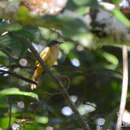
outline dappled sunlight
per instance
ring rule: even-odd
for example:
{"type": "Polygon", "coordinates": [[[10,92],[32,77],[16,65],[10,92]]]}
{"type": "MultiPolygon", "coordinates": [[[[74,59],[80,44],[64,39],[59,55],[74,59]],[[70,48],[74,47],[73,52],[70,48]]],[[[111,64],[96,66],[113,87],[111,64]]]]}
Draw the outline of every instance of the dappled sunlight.
{"type": "Polygon", "coordinates": [[[71,62],[73,66],[78,67],[80,66],[80,61],[78,59],[74,58],[75,59],[71,59],[71,62]]]}
{"type": "Polygon", "coordinates": [[[72,109],[68,106],[64,106],[61,111],[64,116],[71,116],[73,113],[72,109]]]}
{"type": "Polygon", "coordinates": [[[91,105],[87,104],[81,104],[78,106],[78,110],[81,115],[86,115],[96,110],[96,107],[90,104],[91,105]]]}

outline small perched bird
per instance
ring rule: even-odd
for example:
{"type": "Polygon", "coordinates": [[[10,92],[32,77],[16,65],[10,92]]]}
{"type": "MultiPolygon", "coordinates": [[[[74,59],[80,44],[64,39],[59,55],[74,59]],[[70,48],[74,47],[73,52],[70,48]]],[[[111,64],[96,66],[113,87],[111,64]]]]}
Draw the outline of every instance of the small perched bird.
{"type": "MultiPolygon", "coordinates": [[[[57,61],[59,50],[59,46],[62,42],[54,40],[50,42],[47,46],[48,47],[46,47],[41,51],[40,56],[43,61],[50,67],[57,61]]],[[[36,68],[33,74],[32,79],[33,81],[37,81],[35,80],[40,76],[43,71],[44,73],[44,68],[40,65],[39,61],[37,61],[35,62],[36,68]]],[[[31,84],[31,89],[35,89],[36,87],[36,85],[35,84],[31,84]]]]}

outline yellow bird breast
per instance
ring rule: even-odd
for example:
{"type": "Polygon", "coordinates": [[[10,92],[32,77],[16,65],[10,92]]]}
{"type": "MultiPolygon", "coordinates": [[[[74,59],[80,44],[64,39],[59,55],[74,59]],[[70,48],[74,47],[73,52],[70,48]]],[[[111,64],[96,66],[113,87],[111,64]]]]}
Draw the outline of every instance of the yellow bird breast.
{"type": "MultiPolygon", "coordinates": [[[[40,56],[45,63],[50,67],[57,61],[59,49],[58,46],[55,46],[51,47],[50,48],[48,47],[43,50],[40,55],[40,56]]],[[[32,78],[34,80],[40,76],[40,75],[44,70],[44,68],[40,65],[39,61],[36,61],[36,70],[35,70],[33,75],[32,78]]]]}
{"type": "Polygon", "coordinates": [[[50,54],[45,62],[47,63],[50,68],[57,60],[58,56],[58,54],[53,53],[51,54],[50,54]]]}

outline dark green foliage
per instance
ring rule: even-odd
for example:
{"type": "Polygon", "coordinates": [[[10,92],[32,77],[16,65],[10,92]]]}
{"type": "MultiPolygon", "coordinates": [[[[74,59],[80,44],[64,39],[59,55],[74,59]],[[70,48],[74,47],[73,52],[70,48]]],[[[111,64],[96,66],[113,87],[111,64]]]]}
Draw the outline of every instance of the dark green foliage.
{"type": "MultiPolygon", "coordinates": [[[[95,43],[96,41],[93,34],[89,29],[83,18],[86,13],[88,7],[97,7],[98,5],[96,0],[68,0],[67,4],[63,11],[59,15],[53,16],[49,16],[37,17],[42,21],[39,25],[38,20],[26,26],[24,26],[19,23],[15,23],[11,24],[6,21],[0,23],[0,128],[4,129],[8,129],[9,115],[9,103],[12,102],[12,124],[17,122],[20,126],[21,130],[44,130],[48,126],[53,126],[57,130],[75,130],[81,127],[78,125],[75,115],[68,117],[64,116],[61,112],[61,110],[64,106],[68,106],[59,89],[57,85],[46,73],[40,76],[38,80],[38,88],[33,91],[30,88],[30,83],[27,82],[15,76],[8,73],[8,74],[4,71],[11,71],[22,76],[31,80],[31,77],[34,71],[35,67],[35,58],[32,53],[28,47],[19,37],[23,37],[30,40],[39,52],[44,48],[48,41],[50,41],[53,39],[64,40],[64,43],[60,47],[60,56],[58,60],[58,67],[57,65],[51,68],[55,74],[63,75],[68,77],[71,81],[69,85],[68,92],[71,95],[75,95],[78,97],[78,101],[76,103],[77,109],[80,104],[84,104],[87,102],[91,102],[97,105],[96,110],[89,114],[85,114],[84,119],[88,121],[88,123],[92,129],[96,129],[96,125],[95,120],[100,117],[103,117],[107,119],[107,124],[105,128],[110,124],[110,127],[114,125],[116,117],[114,112],[114,119],[112,116],[114,111],[119,104],[120,99],[122,75],[122,61],[121,48],[113,46],[105,46],[101,48],[94,50],[89,50],[88,42],[95,43]],[[26,66],[20,64],[20,61],[23,57],[27,62],[26,66]],[[19,101],[24,103],[24,107],[20,108],[18,105],[19,101]],[[8,68],[8,70],[1,71],[3,66],[8,68]],[[66,11],[69,13],[66,16],[66,11]]],[[[67,88],[67,80],[63,78],[63,82],[67,88]]],[[[119,12],[115,14],[118,15],[118,20],[123,16],[118,14],[119,12]]],[[[128,25],[128,21],[123,17],[125,19],[124,24],[128,25]]],[[[114,4],[118,3],[113,0],[114,4]]],[[[128,92],[128,97],[130,94],[128,92]]]]}

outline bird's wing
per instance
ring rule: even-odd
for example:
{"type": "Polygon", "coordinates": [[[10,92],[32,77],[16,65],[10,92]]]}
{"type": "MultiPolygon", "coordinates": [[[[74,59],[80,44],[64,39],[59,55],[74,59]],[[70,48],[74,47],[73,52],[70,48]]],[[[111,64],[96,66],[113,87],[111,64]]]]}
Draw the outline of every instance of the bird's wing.
{"type": "MultiPolygon", "coordinates": [[[[47,59],[50,53],[50,49],[51,48],[47,47],[45,49],[44,48],[40,54],[41,59],[46,62],[47,59]]],[[[35,64],[38,68],[40,66],[39,61],[36,61],[35,64]]]]}

